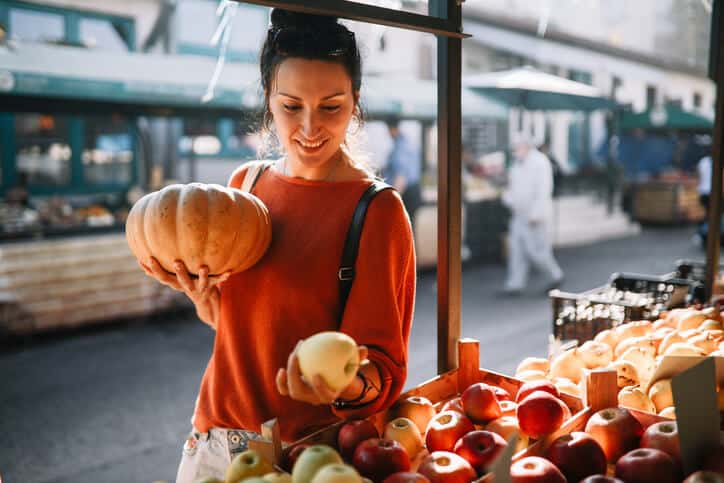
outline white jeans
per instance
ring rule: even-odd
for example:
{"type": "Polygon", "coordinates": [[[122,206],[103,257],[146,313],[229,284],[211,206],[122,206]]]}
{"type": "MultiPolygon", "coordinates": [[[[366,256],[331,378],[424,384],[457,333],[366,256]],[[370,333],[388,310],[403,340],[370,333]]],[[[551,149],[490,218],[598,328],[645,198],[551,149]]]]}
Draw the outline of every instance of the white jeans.
{"type": "Polygon", "coordinates": [[[219,428],[213,428],[203,434],[194,428],[189,435],[183,446],[182,458],[177,472],[176,483],[193,483],[199,479],[207,477],[216,477],[223,481],[227,469],[235,455],[247,449],[248,440],[260,438],[258,434],[252,432],[219,428]]]}
{"type": "Polygon", "coordinates": [[[548,224],[542,223],[531,225],[524,217],[514,216],[510,223],[509,237],[508,278],[504,287],[509,290],[521,290],[525,288],[531,261],[539,269],[543,271],[554,281],[560,280],[563,276],[563,272],[554,258],[550,238],[548,224]]]}

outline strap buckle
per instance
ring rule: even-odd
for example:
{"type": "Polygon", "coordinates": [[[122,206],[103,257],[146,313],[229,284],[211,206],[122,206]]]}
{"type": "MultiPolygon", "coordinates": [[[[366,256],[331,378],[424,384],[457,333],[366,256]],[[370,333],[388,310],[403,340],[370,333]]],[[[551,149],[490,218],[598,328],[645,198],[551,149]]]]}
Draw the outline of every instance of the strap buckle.
{"type": "Polygon", "coordinates": [[[338,272],[338,277],[340,281],[344,281],[351,280],[353,279],[355,274],[354,269],[353,267],[341,267],[338,272]]]}

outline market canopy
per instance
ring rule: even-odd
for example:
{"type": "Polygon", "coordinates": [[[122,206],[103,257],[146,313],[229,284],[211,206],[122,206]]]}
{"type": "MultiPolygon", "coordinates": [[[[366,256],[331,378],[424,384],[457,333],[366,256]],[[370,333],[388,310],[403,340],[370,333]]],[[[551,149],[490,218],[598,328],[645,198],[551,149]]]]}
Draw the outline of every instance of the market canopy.
{"type": "Polygon", "coordinates": [[[528,110],[554,110],[587,111],[612,108],[616,105],[609,99],[605,97],[595,88],[589,85],[549,74],[527,66],[511,70],[473,75],[464,77],[462,81],[464,86],[473,90],[504,102],[513,107],[519,107],[528,110]]]}
{"type": "MultiPolygon", "coordinates": [[[[220,74],[213,97],[207,102],[201,102],[216,67],[216,58],[184,55],[176,56],[134,53],[118,53],[44,44],[19,43],[13,46],[0,46],[0,102],[5,110],[106,110],[111,109],[137,114],[170,115],[184,114],[233,116],[244,110],[257,111],[262,107],[258,65],[249,63],[227,63],[220,74]]],[[[375,117],[398,116],[404,118],[435,120],[437,116],[436,82],[413,79],[393,79],[369,76],[363,80],[363,103],[369,115],[375,117]]],[[[466,116],[507,120],[507,109],[503,104],[463,89],[463,111],[466,116]]]]}
{"type": "Polygon", "coordinates": [[[639,128],[646,130],[661,130],[670,129],[700,131],[710,131],[714,128],[714,124],[713,120],[691,112],[686,111],[678,105],[672,104],[667,104],[664,106],[654,107],[645,111],[636,113],[629,111],[624,112],[621,116],[620,121],[620,128],[624,130],[630,130],[639,128]]]}

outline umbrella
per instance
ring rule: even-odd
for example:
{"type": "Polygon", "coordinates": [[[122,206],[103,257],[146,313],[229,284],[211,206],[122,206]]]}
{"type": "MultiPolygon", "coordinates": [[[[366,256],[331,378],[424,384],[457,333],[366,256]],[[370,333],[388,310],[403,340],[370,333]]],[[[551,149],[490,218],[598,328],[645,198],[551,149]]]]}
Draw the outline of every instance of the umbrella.
{"type": "Polygon", "coordinates": [[[648,130],[665,129],[672,129],[698,131],[711,131],[715,125],[712,120],[694,113],[688,112],[676,105],[672,104],[668,104],[662,107],[655,107],[642,112],[636,113],[628,111],[622,114],[620,124],[621,129],[627,130],[639,128],[648,130]]]}
{"type": "Polygon", "coordinates": [[[615,104],[607,98],[602,96],[597,89],[589,85],[542,72],[531,67],[528,66],[511,70],[467,76],[463,80],[463,86],[506,102],[510,106],[523,108],[527,110],[555,110],[588,111],[613,108],[615,104]]]}

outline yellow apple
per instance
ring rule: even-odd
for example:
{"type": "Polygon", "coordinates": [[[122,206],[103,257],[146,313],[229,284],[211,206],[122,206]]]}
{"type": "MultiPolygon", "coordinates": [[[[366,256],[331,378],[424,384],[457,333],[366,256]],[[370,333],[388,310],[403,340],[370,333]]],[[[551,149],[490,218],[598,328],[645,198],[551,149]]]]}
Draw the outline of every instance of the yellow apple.
{"type": "Polygon", "coordinates": [[[421,451],[424,446],[421,433],[413,421],[405,417],[401,417],[393,420],[386,424],[384,431],[384,438],[398,441],[406,450],[411,460],[421,451]]]}
{"type": "Polygon", "coordinates": [[[682,336],[678,330],[675,330],[665,336],[658,349],[658,354],[663,355],[670,346],[676,343],[686,342],[686,338],[682,336]]]}
{"type": "Polygon", "coordinates": [[[349,385],[356,375],[360,363],[357,343],[351,337],[341,332],[329,331],[318,333],[302,341],[297,351],[300,369],[305,379],[312,381],[315,375],[319,375],[324,379],[328,386],[336,391],[341,391],[349,385]]]}
{"type": "Polygon", "coordinates": [[[668,347],[668,348],[664,354],[666,356],[701,356],[706,355],[704,351],[698,347],[689,343],[685,343],[677,342],[668,347]]]}
{"type": "Polygon", "coordinates": [[[653,375],[656,368],[655,352],[655,348],[651,347],[648,351],[640,347],[633,347],[624,352],[619,359],[620,360],[631,362],[636,368],[637,373],[639,377],[639,384],[646,385],[653,375]]]}
{"type": "Polygon", "coordinates": [[[594,338],[594,341],[598,342],[602,342],[610,346],[613,351],[618,343],[618,338],[614,330],[609,329],[605,329],[597,334],[594,338]]]}
{"type": "Polygon", "coordinates": [[[263,475],[263,480],[268,483],[292,483],[292,479],[291,475],[284,473],[280,473],[275,472],[271,473],[263,475]]]}
{"type": "Polygon", "coordinates": [[[273,471],[273,466],[254,450],[246,450],[235,457],[232,461],[226,472],[225,479],[226,483],[236,483],[248,478],[263,475],[273,471]]]}
{"type": "Polygon", "coordinates": [[[515,375],[516,379],[520,380],[524,382],[531,382],[541,380],[546,380],[547,376],[545,372],[538,370],[526,370],[515,375]]]}
{"type": "Polygon", "coordinates": [[[608,367],[617,371],[617,382],[619,389],[629,386],[634,386],[639,384],[639,377],[637,369],[631,362],[624,360],[616,360],[608,367]]]}
{"type": "Polygon", "coordinates": [[[338,453],[332,448],[326,445],[314,445],[305,449],[299,456],[292,470],[292,483],[308,483],[313,479],[317,472],[327,465],[336,463],[341,464],[343,463],[342,459],[338,453]]]}
{"type": "Polygon", "coordinates": [[[436,413],[434,406],[430,400],[422,396],[411,396],[400,400],[393,406],[391,413],[397,418],[402,417],[406,418],[412,421],[418,429],[421,435],[425,434],[427,426],[436,413]]]}
{"type": "Polygon", "coordinates": [[[578,349],[574,348],[566,351],[559,355],[552,361],[550,371],[550,376],[555,378],[556,377],[566,378],[576,383],[580,382],[583,372],[586,368],[584,361],[578,349]]]}
{"type": "Polygon", "coordinates": [[[670,406],[665,408],[659,412],[659,416],[671,419],[676,419],[675,410],[674,406],[670,406]]]}
{"type": "Polygon", "coordinates": [[[618,402],[619,406],[622,406],[652,413],[657,413],[656,408],[651,400],[641,388],[637,386],[629,386],[620,390],[618,394],[618,402]]]}
{"type": "Polygon", "coordinates": [[[328,464],[323,467],[316,473],[310,483],[362,483],[362,478],[359,474],[356,469],[351,466],[344,464],[328,464]]]}
{"type": "Polygon", "coordinates": [[[657,381],[650,387],[648,395],[655,406],[658,412],[660,412],[666,408],[674,405],[671,383],[671,379],[662,379],[657,381]]]}
{"type": "Polygon", "coordinates": [[[587,368],[594,369],[604,367],[611,363],[613,359],[613,351],[609,345],[603,342],[593,341],[586,341],[579,349],[580,354],[587,368]]]}
{"type": "Polygon", "coordinates": [[[544,358],[532,357],[527,357],[519,364],[516,370],[516,374],[529,370],[534,370],[541,371],[547,373],[549,369],[550,365],[548,359],[544,358]]]}

